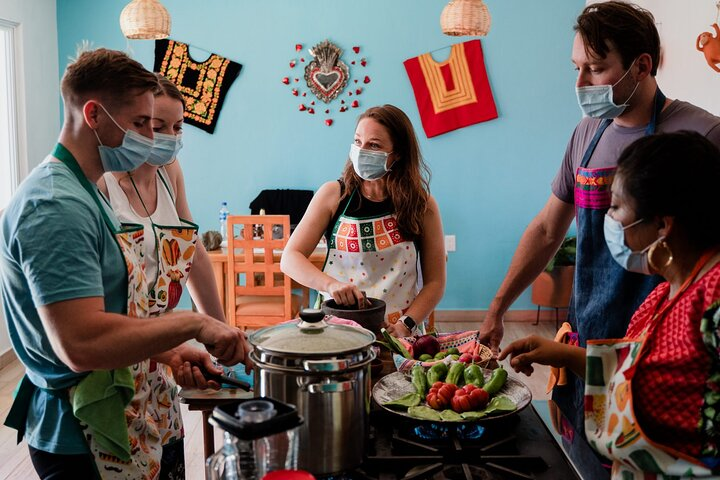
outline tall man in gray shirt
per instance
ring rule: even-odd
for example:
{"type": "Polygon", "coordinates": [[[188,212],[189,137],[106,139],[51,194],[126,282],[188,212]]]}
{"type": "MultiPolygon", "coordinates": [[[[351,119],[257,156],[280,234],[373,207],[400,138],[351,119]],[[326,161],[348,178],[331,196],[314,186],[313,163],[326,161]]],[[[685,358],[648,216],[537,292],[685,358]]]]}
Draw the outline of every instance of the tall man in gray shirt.
{"type": "MultiPolygon", "coordinates": [[[[526,229],[511,262],[508,273],[493,299],[481,330],[481,340],[496,352],[503,335],[502,316],[516,299],[542,271],[559,247],[573,219],[577,221],[578,238],[573,297],[570,304],[569,320],[583,347],[589,339],[623,337],[633,312],[658,283],[659,278],[626,271],[612,257],[605,243],[603,229],[605,215],[610,205],[610,188],[618,156],[626,146],[644,135],[681,130],[695,130],[720,147],[720,118],[683,101],[667,99],[660,90],[655,79],[660,53],[659,37],[652,14],[632,4],[612,1],[587,6],[576,21],[572,56],[578,75],[576,86],[579,104],[586,116],[577,126],[568,144],[563,162],[552,184],[552,193],[543,208],[526,229]]],[[[568,384],[554,388],[553,397],[579,433],[583,431],[583,382],[568,372],[568,384]]]]}

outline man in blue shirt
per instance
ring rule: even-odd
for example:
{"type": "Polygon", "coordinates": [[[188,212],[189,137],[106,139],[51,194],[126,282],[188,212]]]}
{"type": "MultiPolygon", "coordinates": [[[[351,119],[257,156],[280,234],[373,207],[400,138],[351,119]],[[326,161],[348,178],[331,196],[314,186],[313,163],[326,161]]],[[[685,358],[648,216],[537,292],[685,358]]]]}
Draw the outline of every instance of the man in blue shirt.
{"type": "MultiPolygon", "coordinates": [[[[183,344],[194,337],[223,363],[230,365],[245,360],[247,344],[243,333],[208,316],[190,311],[170,313],[156,318],[136,318],[133,305],[128,302],[129,280],[139,276],[118,242],[119,224],[94,184],[106,170],[132,170],[144,161],[152,145],[151,121],[157,78],[122,52],[100,49],[83,53],[68,68],[61,83],[66,116],[55,151],[29,175],[17,191],[0,220],[0,264],[3,307],[13,348],[28,372],[21,388],[26,404],[17,402],[6,422],[25,432],[34,466],[41,478],[90,478],[98,473],[78,419],[74,416],[68,392],[92,371],[120,369],[151,359],[171,366],[176,374],[187,375],[196,386],[207,386],[199,366],[215,371],[208,353],[183,344]]],[[[142,478],[155,478],[157,471],[142,472],[142,478]]],[[[144,387],[135,376],[135,393],[144,387]]],[[[141,283],[129,284],[141,292],[141,283]]]]}

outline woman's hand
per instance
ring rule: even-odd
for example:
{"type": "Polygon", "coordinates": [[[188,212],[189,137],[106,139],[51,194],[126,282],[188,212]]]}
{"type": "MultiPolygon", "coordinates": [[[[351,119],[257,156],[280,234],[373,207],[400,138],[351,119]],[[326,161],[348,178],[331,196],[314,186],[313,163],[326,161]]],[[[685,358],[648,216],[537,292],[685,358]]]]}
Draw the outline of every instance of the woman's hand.
{"type": "Polygon", "coordinates": [[[395,323],[388,323],[386,328],[389,333],[395,337],[404,337],[411,336],[412,332],[401,322],[397,322],[395,323]]]}
{"type": "Polygon", "coordinates": [[[534,370],[532,363],[538,363],[544,365],[549,365],[555,367],[565,367],[569,362],[571,353],[566,348],[570,346],[536,335],[531,336],[512,342],[501,351],[498,357],[499,361],[504,360],[509,354],[511,358],[510,365],[516,372],[530,376],[534,370]]]}
{"type": "Polygon", "coordinates": [[[330,283],[327,290],[338,305],[350,305],[359,304],[364,298],[358,287],[352,284],[337,281],[330,283]]]}

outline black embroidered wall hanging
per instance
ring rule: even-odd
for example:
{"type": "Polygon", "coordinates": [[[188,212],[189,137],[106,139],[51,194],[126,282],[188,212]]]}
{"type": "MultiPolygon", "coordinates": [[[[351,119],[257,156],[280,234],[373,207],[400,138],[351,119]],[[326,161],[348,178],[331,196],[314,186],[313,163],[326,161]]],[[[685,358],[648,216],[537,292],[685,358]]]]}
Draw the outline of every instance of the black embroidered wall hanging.
{"type": "Polygon", "coordinates": [[[212,53],[208,59],[200,63],[196,62],[190,57],[188,45],[174,40],[156,40],[154,70],[175,83],[185,98],[186,106],[184,116],[187,123],[213,134],[226,94],[242,68],[240,64],[212,53]]]}

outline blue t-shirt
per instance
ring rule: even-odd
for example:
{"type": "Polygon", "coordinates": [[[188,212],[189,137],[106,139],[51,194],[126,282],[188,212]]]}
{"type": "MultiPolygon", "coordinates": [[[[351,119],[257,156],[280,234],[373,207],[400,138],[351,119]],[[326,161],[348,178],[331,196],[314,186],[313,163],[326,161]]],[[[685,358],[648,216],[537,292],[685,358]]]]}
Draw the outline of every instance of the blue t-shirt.
{"type": "MultiPolygon", "coordinates": [[[[69,169],[63,163],[46,161],[33,170],[15,194],[0,220],[0,278],[4,312],[11,342],[31,381],[40,388],[31,399],[27,422],[26,439],[29,445],[40,450],[61,454],[86,453],[88,449],[68,398],[68,388],[77,383],[85,374],[73,372],[60,360],[52,348],[37,311],[37,307],[65,300],[104,296],[106,312],[125,313],[127,297],[127,277],[124,259],[113,235],[104,223],[99,207],[69,169]]],[[[109,217],[116,221],[108,206],[109,217]]]]}

